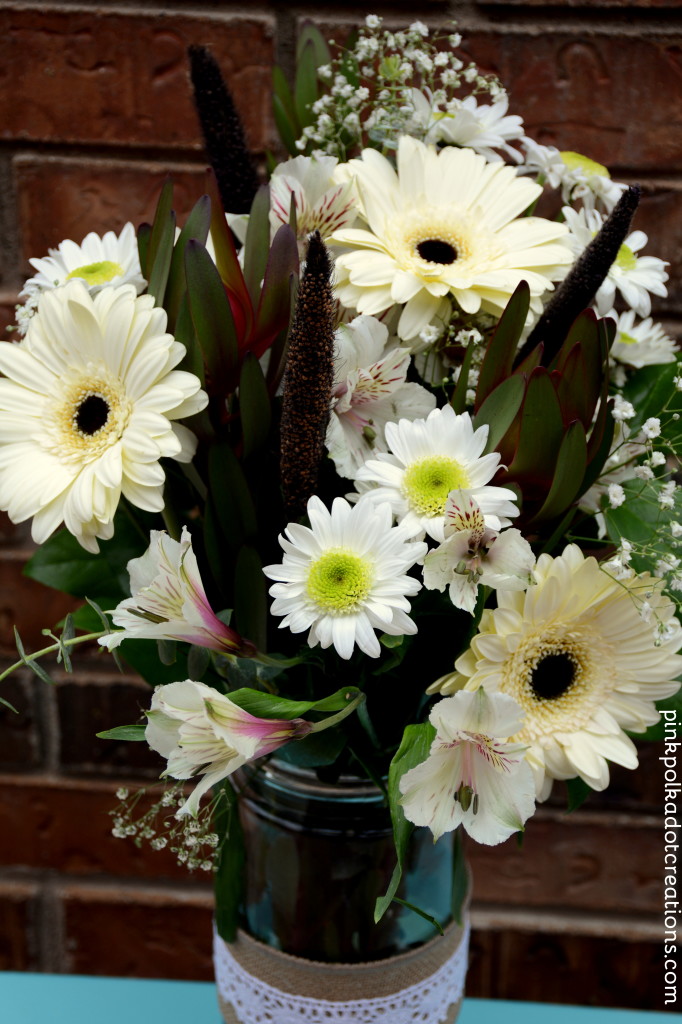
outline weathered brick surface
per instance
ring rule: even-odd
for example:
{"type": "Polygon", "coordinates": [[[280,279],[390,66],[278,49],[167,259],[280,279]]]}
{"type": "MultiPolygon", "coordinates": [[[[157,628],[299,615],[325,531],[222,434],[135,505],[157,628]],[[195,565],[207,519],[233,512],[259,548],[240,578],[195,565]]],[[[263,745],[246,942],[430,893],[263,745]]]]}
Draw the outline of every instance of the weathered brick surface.
{"type": "MultiPolygon", "coordinates": [[[[174,204],[180,224],[207,187],[206,166],[201,164],[161,163],[34,156],[25,154],[15,158],[14,169],[17,185],[23,259],[45,255],[67,237],[79,243],[90,230],[100,234],[110,230],[119,231],[128,220],[136,226],[152,220],[161,188],[169,173],[174,181],[174,204]]],[[[31,268],[27,265],[20,270],[29,274],[31,268]]]]}
{"type": "Polygon", "coordinates": [[[168,977],[191,980],[209,980],[213,978],[212,957],[212,895],[206,888],[150,889],[129,887],[122,891],[73,883],[59,886],[57,894],[62,901],[67,970],[74,973],[135,977],[168,977]]]}
{"type": "Polygon", "coordinates": [[[0,767],[4,770],[29,771],[42,766],[44,762],[44,746],[39,709],[40,695],[37,691],[36,681],[25,670],[3,681],[0,685],[0,696],[16,709],[16,714],[4,707],[0,707],[0,729],[2,736],[0,747],[0,767]]]}
{"type": "Polygon", "coordinates": [[[0,880],[0,971],[13,971],[36,970],[38,966],[36,926],[36,901],[38,894],[38,886],[34,883],[15,880],[8,881],[0,880]]]}
{"type": "Polygon", "coordinates": [[[46,646],[45,638],[40,634],[43,628],[52,627],[80,603],[67,595],[42,585],[22,574],[22,569],[31,552],[11,549],[3,552],[0,561],[0,649],[10,653],[15,650],[13,627],[16,625],[27,650],[35,650],[46,646]]]}
{"type": "Polygon", "coordinates": [[[79,142],[140,147],[202,148],[188,80],[186,49],[191,43],[209,46],[222,68],[246,124],[250,145],[257,152],[273,145],[270,94],[273,26],[269,18],[244,17],[235,12],[197,15],[177,12],[64,8],[44,5],[0,9],[0,138],[10,140],[79,142]]]}

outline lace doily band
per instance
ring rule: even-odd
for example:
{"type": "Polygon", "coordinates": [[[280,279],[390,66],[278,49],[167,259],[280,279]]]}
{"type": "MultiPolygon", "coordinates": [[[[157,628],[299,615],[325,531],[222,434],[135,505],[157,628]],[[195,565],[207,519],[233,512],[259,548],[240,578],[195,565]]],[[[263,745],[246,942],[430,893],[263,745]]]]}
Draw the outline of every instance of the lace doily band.
{"type": "Polygon", "coordinates": [[[411,951],[384,960],[352,964],[323,963],[307,960],[277,951],[240,931],[236,942],[228,945],[214,932],[214,957],[219,1003],[226,1024],[311,1024],[446,1024],[452,1024],[456,1019],[463,994],[468,955],[469,921],[462,927],[451,924],[444,934],[411,951]]]}

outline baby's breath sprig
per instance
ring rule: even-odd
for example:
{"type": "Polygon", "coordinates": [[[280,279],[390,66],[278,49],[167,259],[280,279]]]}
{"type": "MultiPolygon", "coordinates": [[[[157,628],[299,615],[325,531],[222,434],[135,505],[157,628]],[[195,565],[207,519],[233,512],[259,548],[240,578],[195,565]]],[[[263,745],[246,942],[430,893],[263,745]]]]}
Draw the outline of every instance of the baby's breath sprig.
{"type": "Polygon", "coordinates": [[[396,149],[399,136],[409,134],[424,141],[433,120],[456,113],[461,103],[463,90],[467,95],[487,94],[494,100],[503,97],[506,92],[496,75],[482,73],[474,62],[466,63],[455,54],[462,41],[460,33],[437,33],[430,39],[430,30],[423,22],[416,21],[403,31],[392,32],[382,27],[382,18],[369,14],[352,48],[340,48],[339,55],[318,69],[318,77],[329,89],[311,105],[316,120],[305,128],[296,145],[301,152],[336,156],[341,162],[370,144],[387,152],[396,149]],[[416,104],[414,92],[417,88],[427,99],[431,114],[425,119],[416,104]]]}
{"type": "Polygon", "coordinates": [[[138,804],[147,791],[143,788],[131,794],[126,787],[121,787],[115,792],[119,802],[118,806],[109,812],[113,820],[112,835],[117,838],[131,838],[138,848],[148,841],[152,849],[159,851],[167,847],[176,855],[177,862],[191,870],[213,871],[215,864],[215,855],[219,845],[219,835],[213,831],[214,815],[219,801],[225,798],[221,791],[211,801],[200,807],[196,818],[185,816],[178,819],[175,815],[176,808],[185,802],[184,783],[178,782],[165,789],[162,795],[143,813],[138,815],[138,804]]]}

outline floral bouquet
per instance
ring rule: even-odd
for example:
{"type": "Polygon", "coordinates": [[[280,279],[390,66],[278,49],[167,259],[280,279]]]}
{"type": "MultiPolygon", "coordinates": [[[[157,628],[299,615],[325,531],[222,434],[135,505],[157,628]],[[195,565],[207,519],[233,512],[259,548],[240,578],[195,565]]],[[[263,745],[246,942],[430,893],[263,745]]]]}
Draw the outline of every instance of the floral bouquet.
{"type": "Polygon", "coordinates": [[[73,646],[93,640],[138,670],[154,687],[140,723],[113,723],[108,738],[146,742],[168,761],[163,778],[176,781],[144,815],[123,792],[113,831],[159,847],[174,840],[181,861],[217,872],[217,931],[230,943],[243,916],[244,839],[237,808],[249,772],[274,763],[331,786],[353,778],[372,784],[390,815],[395,848],[387,878],[366,897],[376,922],[399,906],[439,927],[460,914],[466,883],[441,918],[398,895],[415,829],[442,842],[460,827],[480,843],[497,844],[520,831],[557,780],[566,780],[572,806],[609,783],[609,763],[637,767],[633,736],[660,736],[660,709],[674,707],[682,664],[679,620],[681,509],[677,484],[682,379],[673,342],[650,317],[652,296],[666,295],[664,261],[641,253],[648,238],[630,225],[640,196],[586,156],[539,145],[527,137],[500,81],[459,58],[460,35],[434,36],[419,22],[393,33],[371,15],[358,33],[333,49],[310,27],[301,36],[294,89],[274,70],[275,117],[289,160],[270,162],[268,185],[259,183],[229,94],[208,51],[189,51],[196,102],[215,178],[179,231],[166,184],[152,225],[62,243],[34,265],[17,312],[17,338],[0,346],[0,505],[15,523],[30,519],[37,550],[27,569],[31,577],[86,600],[44,651],[27,653],[17,638],[21,662],[45,677],[39,656],[55,651],[68,670],[73,646]]]}

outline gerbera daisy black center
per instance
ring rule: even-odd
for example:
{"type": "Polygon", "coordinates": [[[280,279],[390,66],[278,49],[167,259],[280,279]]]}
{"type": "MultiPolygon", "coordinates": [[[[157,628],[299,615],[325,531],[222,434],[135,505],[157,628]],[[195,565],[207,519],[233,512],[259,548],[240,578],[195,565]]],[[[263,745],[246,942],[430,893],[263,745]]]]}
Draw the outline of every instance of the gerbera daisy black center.
{"type": "Polygon", "coordinates": [[[530,686],[537,699],[544,700],[551,700],[562,696],[569,691],[575,680],[577,666],[574,660],[568,653],[561,652],[546,655],[538,661],[531,673],[530,686]]]}
{"type": "Polygon", "coordinates": [[[110,409],[109,403],[99,394],[88,394],[77,408],[74,417],[74,422],[78,431],[85,435],[92,436],[104,427],[109,417],[110,409]]]}
{"type": "Polygon", "coordinates": [[[417,243],[416,250],[420,258],[428,262],[444,265],[448,265],[454,263],[458,257],[458,253],[455,247],[448,242],[440,239],[427,239],[417,243]]]}

